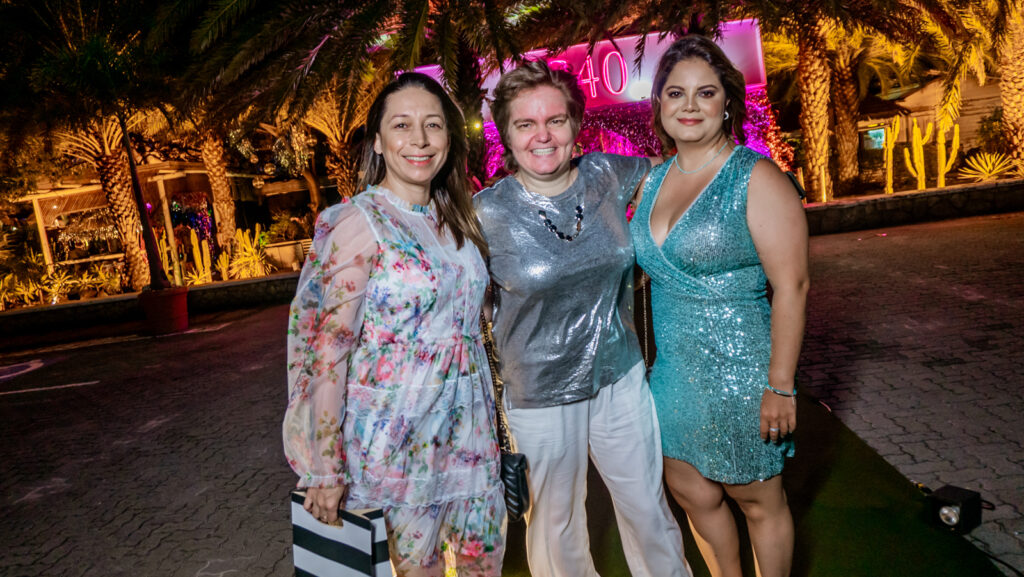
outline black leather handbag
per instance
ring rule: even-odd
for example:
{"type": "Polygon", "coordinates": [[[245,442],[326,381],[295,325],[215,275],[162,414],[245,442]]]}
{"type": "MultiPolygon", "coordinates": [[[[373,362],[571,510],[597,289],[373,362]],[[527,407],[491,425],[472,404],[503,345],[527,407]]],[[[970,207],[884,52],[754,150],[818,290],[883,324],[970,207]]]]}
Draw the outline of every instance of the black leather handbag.
{"type": "Polygon", "coordinates": [[[531,505],[527,477],[528,463],[525,455],[513,452],[512,445],[503,403],[503,390],[504,386],[497,369],[497,359],[490,324],[481,313],[481,328],[494,388],[497,436],[501,453],[500,476],[504,486],[504,496],[508,518],[512,522],[521,520],[531,505]]]}

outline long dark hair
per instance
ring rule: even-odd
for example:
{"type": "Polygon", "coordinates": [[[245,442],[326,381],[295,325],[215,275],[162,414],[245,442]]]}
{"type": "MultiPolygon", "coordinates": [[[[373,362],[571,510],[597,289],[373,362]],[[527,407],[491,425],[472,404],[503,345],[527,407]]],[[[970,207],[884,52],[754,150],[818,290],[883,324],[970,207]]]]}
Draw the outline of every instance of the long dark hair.
{"type": "Polygon", "coordinates": [[[437,208],[440,228],[448,230],[454,239],[458,248],[462,248],[466,239],[475,244],[484,256],[488,255],[488,249],[477,220],[472,202],[471,187],[467,171],[468,147],[464,117],[461,111],[443,88],[430,77],[419,73],[409,72],[401,75],[383,88],[368,111],[361,166],[362,175],[356,190],[364,190],[383,181],[387,171],[383,156],[374,152],[374,143],[380,131],[387,99],[393,94],[409,87],[421,88],[437,97],[441,104],[449,140],[449,149],[446,161],[430,184],[430,196],[437,208]]]}
{"type": "Polygon", "coordinates": [[[705,36],[691,34],[678,38],[662,56],[658,64],[652,86],[651,99],[653,129],[661,142],[666,155],[675,148],[675,143],[663,127],[660,116],[661,93],[674,67],[681,61],[692,59],[698,59],[708,63],[717,76],[725,91],[727,101],[726,110],[730,116],[723,121],[722,129],[725,134],[733,136],[738,143],[743,144],[746,139],[743,125],[747,116],[745,82],[742,74],[715,43],[705,36]]]}

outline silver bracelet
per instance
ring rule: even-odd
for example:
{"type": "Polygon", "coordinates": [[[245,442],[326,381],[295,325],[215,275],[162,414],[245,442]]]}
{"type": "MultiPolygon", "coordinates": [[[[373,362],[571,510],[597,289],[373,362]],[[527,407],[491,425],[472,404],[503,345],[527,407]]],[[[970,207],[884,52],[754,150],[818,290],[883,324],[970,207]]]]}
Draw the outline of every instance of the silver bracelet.
{"type": "Polygon", "coordinates": [[[787,392],[774,388],[770,383],[765,385],[766,389],[778,395],[789,398],[795,397],[797,395],[796,388],[791,392],[787,392]]]}

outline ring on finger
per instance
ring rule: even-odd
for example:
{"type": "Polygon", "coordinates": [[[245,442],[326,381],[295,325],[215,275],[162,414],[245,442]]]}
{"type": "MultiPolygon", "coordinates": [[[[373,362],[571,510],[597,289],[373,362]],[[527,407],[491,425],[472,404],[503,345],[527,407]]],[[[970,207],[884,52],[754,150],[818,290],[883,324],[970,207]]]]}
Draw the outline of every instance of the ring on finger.
{"type": "Polygon", "coordinates": [[[775,427],[769,427],[769,429],[767,429],[771,432],[779,432],[779,428],[775,427]]]}

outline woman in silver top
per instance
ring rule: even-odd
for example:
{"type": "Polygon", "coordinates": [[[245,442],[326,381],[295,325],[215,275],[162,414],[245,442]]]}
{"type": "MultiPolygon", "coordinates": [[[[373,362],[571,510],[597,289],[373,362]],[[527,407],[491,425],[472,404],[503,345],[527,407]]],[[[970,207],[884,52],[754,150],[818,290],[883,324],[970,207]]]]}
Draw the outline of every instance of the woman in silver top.
{"type": "Polygon", "coordinates": [[[584,505],[589,454],[611,492],[627,561],[634,576],[689,576],[683,553],[681,533],[668,508],[662,486],[660,435],[631,315],[634,254],[626,218],[626,205],[651,164],[648,159],[592,153],[573,160],[572,152],[582,119],[584,97],[573,75],[536,60],[504,75],[497,85],[492,110],[505,150],[504,161],[512,174],[477,195],[475,202],[484,235],[490,248],[489,268],[494,291],[493,321],[509,423],[517,451],[528,456],[531,509],[527,514],[527,557],[533,577],[597,576],[590,553],[584,505]]]}

